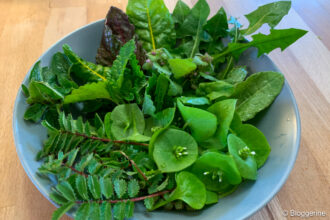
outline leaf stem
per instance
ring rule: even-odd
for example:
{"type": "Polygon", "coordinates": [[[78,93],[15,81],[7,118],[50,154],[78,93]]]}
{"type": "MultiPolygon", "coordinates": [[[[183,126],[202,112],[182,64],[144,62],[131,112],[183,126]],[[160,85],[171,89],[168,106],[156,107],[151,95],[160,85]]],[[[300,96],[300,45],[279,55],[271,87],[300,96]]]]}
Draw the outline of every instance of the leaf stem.
{"type": "Polygon", "coordinates": [[[141,174],[144,179],[144,180],[148,182],[148,178],[147,177],[137,165],[129,156],[122,151],[119,151],[119,153],[123,155],[127,160],[129,160],[132,165],[133,166],[135,167],[137,171],[141,174]]]}
{"type": "Polygon", "coordinates": [[[112,203],[125,202],[129,201],[134,202],[140,201],[145,199],[154,197],[164,195],[164,194],[172,192],[172,190],[166,190],[164,191],[163,191],[148,195],[139,197],[137,197],[129,199],[112,200],[99,200],[95,201],[91,200],[92,201],[76,201],[77,204],[80,204],[90,202],[94,202],[101,203],[105,202],[112,203]]]}
{"type": "Polygon", "coordinates": [[[75,133],[70,132],[66,131],[61,131],[64,133],[69,133],[77,136],[81,136],[85,138],[89,138],[95,140],[99,140],[103,142],[111,142],[121,144],[125,144],[141,146],[148,147],[149,145],[144,143],[132,142],[127,141],[113,140],[110,139],[97,137],[93,136],[89,136],[85,134],[75,132],[75,133]]]}
{"type": "Polygon", "coordinates": [[[74,167],[63,164],[65,166],[72,170],[74,172],[78,173],[78,174],[87,178],[89,176],[83,172],[79,171],[76,169],[74,167]]]}

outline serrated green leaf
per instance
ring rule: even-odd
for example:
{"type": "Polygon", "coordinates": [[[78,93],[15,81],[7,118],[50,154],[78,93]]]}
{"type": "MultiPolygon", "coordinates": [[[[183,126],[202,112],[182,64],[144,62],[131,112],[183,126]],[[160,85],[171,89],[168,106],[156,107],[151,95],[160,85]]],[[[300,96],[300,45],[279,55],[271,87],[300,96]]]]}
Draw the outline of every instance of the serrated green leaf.
{"type": "Polygon", "coordinates": [[[268,25],[272,28],[274,28],[289,11],[291,6],[291,1],[279,1],[275,2],[258,7],[256,10],[244,16],[249,20],[250,23],[248,28],[244,30],[242,30],[242,34],[249,35],[253,33],[259,29],[263,24],[268,23],[268,25]]]}
{"type": "Polygon", "coordinates": [[[102,195],[103,194],[107,200],[108,199],[113,195],[113,185],[110,178],[100,178],[100,183],[102,195]]]}
{"type": "Polygon", "coordinates": [[[75,168],[79,171],[83,172],[86,166],[88,166],[88,165],[93,158],[93,154],[89,154],[85,156],[84,156],[76,166],[75,168]]]}
{"type": "Polygon", "coordinates": [[[56,186],[56,188],[62,195],[64,197],[68,200],[71,201],[76,201],[76,197],[73,189],[69,182],[65,181],[61,182],[56,186]]]}
{"type": "Polygon", "coordinates": [[[108,112],[105,116],[104,122],[105,132],[108,138],[111,138],[111,112],[108,112]]]}
{"type": "Polygon", "coordinates": [[[125,209],[126,207],[124,202],[118,202],[120,203],[116,203],[113,207],[113,216],[115,220],[123,220],[125,217],[125,211],[126,211],[125,209]]]}
{"type": "Polygon", "coordinates": [[[88,200],[89,199],[88,192],[87,188],[86,179],[84,176],[78,175],[75,181],[76,187],[76,189],[81,197],[85,200],[88,200]]]}
{"type": "Polygon", "coordinates": [[[133,179],[129,181],[128,184],[128,194],[130,198],[132,198],[136,196],[139,192],[140,188],[138,181],[135,179],[133,179]]]}
{"type": "Polygon", "coordinates": [[[101,197],[101,190],[100,183],[97,177],[98,176],[93,175],[89,175],[91,176],[88,176],[88,187],[91,193],[95,199],[100,199],[101,197]]]}
{"type": "Polygon", "coordinates": [[[145,207],[149,210],[152,209],[153,205],[154,207],[155,201],[155,197],[150,197],[152,198],[148,198],[144,199],[144,203],[145,207]]]}
{"type": "Polygon", "coordinates": [[[89,215],[89,220],[100,220],[101,216],[100,204],[98,202],[95,202],[91,203],[89,215]]]}
{"type": "Polygon", "coordinates": [[[130,201],[127,201],[125,204],[125,218],[129,218],[133,217],[134,211],[134,202],[130,201]]]}
{"type": "Polygon", "coordinates": [[[59,208],[55,211],[53,212],[52,216],[52,220],[58,220],[68,211],[75,205],[75,202],[69,202],[59,208]]]}
{"type": "Polygon", "coordinates": [[[72,166],[76,158],[79,151],[79,149],[75,149],[70,152],[68,154],[66,165],[71,166],[72,166]]]}
{"type": "Polygon", "coordinates": [[[84,125],[83,120],[81,116],[79,116],[76,121],[76,126],[77,132],[83,134],[84,132],[84,125]]]}
{"type": "Polygon", "coordinates": [[[111,204],[107,202],[103,202],[100,207],[101,213],[100,220],[110,220],[112,219],[112,215],[111,204]]]}
{"type": "Polygon", "coordinates": [[[66,199],[58,193],[56,192],[51,192],[49,196],[50,196],[51,200],[52,200],[58,204],[61,205],[67,204],[66,203],[69,201],[66,199]]]}
{"type": "Polygon", "coordinates": [[[125,180],[121,179],[115,179],[114,182],[114,189],[118,197],[118,198],[122,198],[126,193],[127,189],[127,182],[125,180]]]}
{"type": "Polygon", "coordinates": [[[75,220],[88,220],[90,209],[90,203],[85,203],[81,205],[77,211],[75,215],[75,220]]]}
{"type": "Polygon", "coordinates": [[[64,112],[61,112],[59,115],[59,121],[60,129],[65,130],[66,130],[67,120],[66,122],[66,117],[64,112]]]}

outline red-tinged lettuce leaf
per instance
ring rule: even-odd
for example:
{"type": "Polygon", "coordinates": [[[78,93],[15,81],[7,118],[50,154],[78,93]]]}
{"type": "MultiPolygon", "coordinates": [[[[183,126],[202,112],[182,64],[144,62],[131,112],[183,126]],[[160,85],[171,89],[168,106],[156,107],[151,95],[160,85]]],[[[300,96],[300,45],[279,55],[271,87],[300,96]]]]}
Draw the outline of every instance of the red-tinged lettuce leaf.
{"type": "Polygon", "coordinates": [[[143,51],[142,45],[138,42],[137,37],[135,34],[135,27],[130,23],[127,15],[121,10],[115,7],[111,7],[107,14],[104,28],[101,43],[96,56],[96,62],[103,65],[107,66],[111,66],[116,57],[119,53],[120,49],[125,43],[134,38],[136,43],[136,49],[135,53],[140,65],[142,66],[146,59],[146,55],[144,49],[143,51]]]}

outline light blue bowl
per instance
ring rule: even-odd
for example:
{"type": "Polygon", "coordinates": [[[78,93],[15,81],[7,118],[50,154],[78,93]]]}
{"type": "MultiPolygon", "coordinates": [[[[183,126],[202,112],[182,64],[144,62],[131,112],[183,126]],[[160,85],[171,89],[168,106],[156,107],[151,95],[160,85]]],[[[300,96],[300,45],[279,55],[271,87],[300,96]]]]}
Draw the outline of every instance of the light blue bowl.
{"type": "MultiPolygon", "coordinates": [[[[281,188],[288,177],[292,169],[298,152],[300,139],[300,120],[296,102],[291,90],[287,82],[285,82],[284,88],[271,107],[258,116],[254,123],[266,136],[272,148],[269,159],[265,164],[258,172],[258,178],[256,182],[248,181],[241,184],[236,192],[229,196],[221,199],[219,203],[197,212],[169,212],[163,211],[147,212],[142,205],[137,205],[135,210],[134,219],[144,220],[147,219],[155,219],[198,220],[202,219],[211,220],[227,219],[229,220],[244,219],[250,216],[269,202],[281,188]]],[[[42,194],[49,200],[50,186],[51,182],[41,178],[37,175],[37,171],[42,163],[35,160],[37,152],[42,148],[42,144],[45,139],[47,134],[46,129],[41,126],[24,121],[23,116],[25,111],[28,106],[25,101],[25,98],[20,88],[15,103],[13,117],[13,123],[14,137],[18,155],[25,170],[30,179],[42,194]]],[[[85,26],[77,30],[60,40],[49,49],[39,58],[43,66],[49,65],[52,56],[55,52],[62,51],[62,45],[66,43],[70,45],[77,54],[89,61],[93,61],[99,45],[103,28],[104,19],[85,26]]],[[[248,67],[249,72],[270,71],[279,71],[267,56],[262,56],[258,59],[256,50],[252,50],[247,51],[240,63],[248,67]]],[[[26,85],[30,71],[22,82],[26,85]]]]}

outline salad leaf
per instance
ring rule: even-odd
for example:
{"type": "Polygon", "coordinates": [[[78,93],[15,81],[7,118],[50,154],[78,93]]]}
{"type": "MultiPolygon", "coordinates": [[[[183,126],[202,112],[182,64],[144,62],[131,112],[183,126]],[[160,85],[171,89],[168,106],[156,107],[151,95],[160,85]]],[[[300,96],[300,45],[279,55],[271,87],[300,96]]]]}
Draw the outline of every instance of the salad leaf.
{"type": "Polygon", "coordinates": [[[219,198],[218,200],[218,196],[217,193],[207,190],[206,191],[206,198],[205,205],[213,204],[218,202],[219,198]]]}
{"type": "Polygon", "coordinates": [[[164,173],[175,172],[185,169],[196,161],[198,154],[198,147],[196,142],[192,136],[185,132],[180,130],[170,128],[159,134],[153,144],[153,157],[160,171],[164,173]]]}
{"type": "Polygon", "coordinates": [[[199,88],[202,94],[204,95],[204,94],[211,100],[213,100],[224,97],[229,97],[233,94],[234,90],[234,86],[228,82],[222,81],[218,80],[220,81],[212,82],[207,82],[201,83],[199,84],[199,88]]]}
{"type": "Polygon", "coordinates": [[[110,73],[110,68],[101,66],[102,65],[97,65],[93,63],[85,61],[72,51],[71,47],[69,45],[65,44],[63,46],[63,50],[65,54],[73,64],[71,67],[71,72],[73,72],[75,77],[79,79],[82,83],[84,83],[92,81],[106,81],[106,78],[109,77],[110,73]]]}
{"type": "Polygon", "coordinates": [[[194,6],[189,13],[178,31],[178,35],[181,37],[192,36],[193,38],[193,44],[190,50],[190,54],[189,57],[192,58],[198,50],[199,44],[201,40],[203,32],[203,27],[205,23],[206,25],[208,14],[209,16],[210,10],[208,3],[204,0],[199,0],[194,6]]]}
{"type": "Polygon", "coordinates": [[[228,34],[227,29],[228,31],[228,25],[226,12],[222,6],[215,15],[210,19],[209,19],[204,27],[205,30],[210,34],[213,39],[214,40],[215,40],[220,37],[226,37],[228,34]]]}
{"type": "Polygon", "coordinates": [[[146,136],[142,135],[144,131],[145,127],[145,123],[143,113],[135,103],[133,104],[125,104],[116,106],[112,112],[110,116],[111,122],[112,120],[111,127],[111,132],[113,136],[116,140],[122,140],[142,142],[148,141],[150,138],[146,136]]]}
{"type": "Polygon", "coordinates": [[[206,140],[211,137],[212,137],[216,130],[217,123],[217,119],[215,115],[207,111],[200,109],[192,107],[189,107],[185,106],[178,100],[177,102],[178,108],[184,120],[187,125],[191,130],[192,135],[198,142],[206,140]]]}
{"type": "Polygon", "coordinates": [[[271,151],[271,148],[266,138],[262,132],[254,126],[249,124],[242,124],[238,115],[235,114],[231,126],[231,132],[244,141],[250,150],[255,152],[255,156],[254,157],[256,161],[257,165],[258,169],[259,168],[264,164],[268,157],[271,151]]]}
{"type": "Polygon", "coordinates": [[[63,54],[59,52],[54,54],[52,59],[50,68],[51,70],[57,77],[58,82],[61,87],[68,90],[68,94],[73,88],[77,88],[78,87],[76,83],[71,79],[70,72],[70,65],[71,65],[67,57],[63,54]]]}
{"type": "Polygon", "coordinates": [[[291,29],[283,29],[279,30],[271,29],[269,35],[265,35],[260,33],[258,34],[252,35],[253,41],[246,43],[229,43],[227,49],[223,52],[214,56],[214,61],[218,61],[222,59],[226,54],[232,54],[237,59],[240,55],[240,54],[250,47],[256,47],[258,50],[258,56],[259,56],[265,53],[268,53],[277,48],[281,48],[282,51],[297,40],[307,33],[307,31],[299,29],[289,28],[291,29]]]}
{"type": "Polygon", "coordinates": [[[177,188],[170,194],[168,199],[160,202],[155,205],[152,210],[160,207],[167,204],[168,203],[175,200],[181,200],[188,204],[188,205],[194,209],[200,209],[204,207],[206,200],[206,192],[204,184],[194,175],[191,173],[186,171],[182,171],[176,175],[176,178],[177,188]]]}
{"type": "Polygon", "coordinates": [[[222,190],[223,188],[227,186],[227,183],[234,185],[239,184],[242,180],[238,169],[232,156],[230,155],[221,154],[216,152],[207,152],[198,158],[198,160],[192,165],[191,172],[193,173],[204,183],[207,190],[213,191],[217,192],[222,190]]]}
{"type": "Polygon", "coordinates": [[[47,108],[47,105],[42,104],[38,103],[32,104],[34,105],[29,106],[24,115],[24,120],[30,120],[34,122],[36,122],[40,121],[40,120],[47,108]]]}
{"type": "Polygon", "coordinates": [[[175,78],[177,79],[185,76],[188,74],[189,74],[197,68],[197,66],[193,61],[192,59],[180,59],[176,58],[178,59],[169,59],[168,61],[171,69],[175,78]]]}
{"type": "Polygon", "coordinates": [[[129,0],[127,5],[126,12],[130,20],[135,26],[135,31],[139,38],[142,42],[143,46],[147,51],[154,50],[158,48],[169,48],[173,45],[175,37],[174,27],[174,23],[172,17],[163,1],[164,0],[129,0]]]}
{"type": "Polygon", "coordinates": [[[181,97],[180,96],[179,101],[182,102],[183,104],[197,106],[209,105],[211,104],[210,102],[207,98],[203,97],[183,97],[185,96],[181,97]]]}
{"type": "Polygon", "coordinates": [[[242,177],[248,179],[256,180],[257,176],[257,164],[253,156],[253,151],[251,152],[250,150],[244,142],[239,138],[233,134],[228,135],[228,150],[229,152],[233,157],[237,166],[238,170],[239,170],[242,177]]]}
{"type": "Polygon", "coordinates": [[[245,77],[247,76],[247,72],[246,68],[242,67],[235,67],[229,72],[225,80],[227,82],[233,84],[239,83],[243,81],[244,81],[245,77]]]}
{"type": "Polygon", "coordinates": [[[95,82],[81,86],[77,89],[74,89],[70,95],[65,96],[64,100],[64,104],[79,102],[85,101],[88,100],[103,99],[107,99],[112,100],[107,88],[107,83],[103,81],[99,81],[101,82],[95,82]]]}
{"type": "Polygon", "coordinates": [[[243,122],[253,118],[256,114],[264,109],[270,105],[274,100],[280,92],[284,84],[284,77],[281,73],[271,72],[261,72],[254,74],[247,78],[247,80],[238,84],[235,88],[235,91],[232,97],[237,98],[237,112],[243,122]]]}
{"type": "MultiPolygon", "coordinates": [[[[218,123],[218,127],[215,133],[214,137],[217,141],[220,147],[216,147],[221,149],[227,146],[227,137],[230,126],[231,123],[234,116],[235,108],[237,100],[233,99],[228,99],[226,100],[220,101],[214,104],[210,107],[209,106],[208,111],[216,115],[218,123]]],[[[206,143],[204,143],[204,147],[207,147],[206,143]]]]}
{"type": "Polygon", "coordinates": [[[291,7],[291,1],[279,1],[271,3],[259,7],[258,9],[244,16],[248,19],[250,23],[248,28],[244,30],[241,30],[242,34],[249,35],[253,33],[259,29],[263,24],[268,23],[268,25],[272,28],[274,28],[289,11],[291,7]]]}
{"type": "Polygon", "coordinates": [[[138,59],[141,66],[143,65],[146,59],[145,51],[143,50],[142,46],[138,41],[135,35],[135,27],[130,23],[127,15],[123,11],[118,8],[111,6],[107,14],[103,32],[102,37],[101,43],[96,56],[96,62],[103,65],[107,66],[111,66],[116,57],[119,53],[121,47],[131,39],[135,38],[136,51],[136,55],[138,59]]]}
{"type": "Polygon", "coordinates": [[[174,8],[172,16],[174,23],[183,24],[183,23],[188,15],[190,11],[190,9],[188,5],[181,0],[180,0],[178,1],[177,2],[175,8],[174,8]]]}
{"type": "Polygon", "coordinates": [[[27,103],[31,104],[36,103],[42,103],[44,102],[53,103],[57,100],[62,100],[64,99],[64,95],[59,91],[48,84],[49,83],[43,82],[31,81],[29,85],[29,95],[30,95],[27,100],[27,103]]]}

